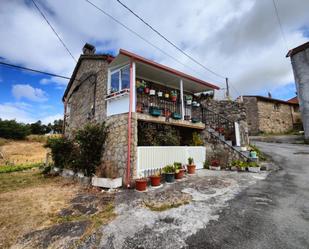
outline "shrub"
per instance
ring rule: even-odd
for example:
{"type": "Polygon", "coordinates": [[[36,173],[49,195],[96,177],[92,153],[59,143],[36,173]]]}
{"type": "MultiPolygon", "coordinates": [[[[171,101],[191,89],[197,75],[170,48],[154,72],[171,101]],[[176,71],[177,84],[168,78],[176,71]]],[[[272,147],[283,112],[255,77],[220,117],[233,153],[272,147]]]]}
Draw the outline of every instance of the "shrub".
{"type": "Polygon", "coordinates": [[[15,120],[1,120],[0,118],[0,137],[8,139],[23,139],[28,135],[30,134],[30,130],[28,126],[24,124],[16,122],[15,120]]]}
{"type": "Polygon", "coordinates": [[[182,163],[180,162],[174,162],[174,165],[175,169],[179,170],[182,169],[182,163]]]}
{"type": "Polygon", "coordinates": [[[51,150],[52,158],[55,166],[60,168],[61,169],[66,168],[70,168],[74,169],[75,162],[77,159],[77,155],[76,148],[74,148],[74,145],[72,141],[68,139],[63,137],[58,137],[60,138],[48,138],[47,143],[46,141],[45,147],[50,148],[51,150]]]}
{"type": "Polygon", "coordinates": [[[82,129],[78,131],[76,135],[75,140],[79,146],[79,154],[78,169],[83,172],[86,176],[90,176],[95,173],[96,167],[100,164],[101,158],[104,148],[105,139],[107,134],[105,124],[88,124],[82,129]]]}
{"type": "Polygon", "coordinates": [[[192,135],[192,142],[191,146],[200,146],[204,145],[204,144],[199,133],[197,132],[193,132],[192,135]]]}
{"type": "Polygon", "coordinates": [[[210,161],[209,160],[205,160],[203,166],[204,169],[209,169],[210,163],[210,161]]]}
{"type": "Polygon", "coordinates": [[[175,173],[175,169],[174,165],[166,165],[163,169],[163,173],[167,174],[168,173],[175,173]]]}

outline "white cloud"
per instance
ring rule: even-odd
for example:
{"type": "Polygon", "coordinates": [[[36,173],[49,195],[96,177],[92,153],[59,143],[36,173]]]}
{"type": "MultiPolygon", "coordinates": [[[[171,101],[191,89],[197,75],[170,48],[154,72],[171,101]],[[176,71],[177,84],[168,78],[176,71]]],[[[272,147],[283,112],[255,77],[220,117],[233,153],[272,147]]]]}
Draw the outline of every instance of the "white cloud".
{"type": "Polygon", "coordinates": [[[17,84],[12,86],[12,93],[14,97],[18,100],[22,99],[22,98],[33,101],[38,102],[43,102],[48,100],[47,95],[42,89],[33,87],[28,84],[17,84]]]}
{"type": "Polygon", "coordinates": [[[68,80],[67,79],[63,79],[58,77],[52,77],[48,78],[44,78],[40,80],[40,82],[42,85],[55,84],[61,87],[61,88],[65,87],[68,83],[68,80]]]}
{"type": "MultiPolygon", "coordinates": [[[[246,94],[253,93],[268,88],[275,88],[293,81],[292,71],[289,60],[285,56],[287,49],[284,45],[271,1],[247,0],[221,0],[197,1],[178,0],[176,6],[174,1],[157,0],[141,1],[133,1],[125,0],[125,3],[142,16],[148,22],[198,60],[220,74],[228,76],[232,85],[240,92],[246,94]]],[[[190,61],[151,31],[115,1],[105,1],[93,0],[96,4],[167,52],[191,67],[196,69],[198,73],[181,65],[167,57],[106,17],[84,1],[69,0],[64,3],[60,0],[48,0],[39,2],[50,21],[71,50],[77,59],[85,42],[96,42],[98,51],[113,51],[124,48],[191,74],[212,82],[219,82],[224,88],[224,80],[212,75],[190,61]]],[[[1,39],[0,54],[12,62],[70,76],[74,67],[75,63],[59,42],[48,26],[30,2],[14,0],[0,3],[0,35],[1,39]],[[27,26],[23,23],[27,19],[27,26]]],[[[308,40],[300,33],[300,28],[309,24],[308,14],[309,0],[281,0],[277,1],[279,13],[287,39],[289,47],[294,47],[308,40]]],[[[44,84],[51,83],[54,79],[47,79],[40,82],[44,84]]],[[[62,83],[54,82],[59,87],[62,83]]]]}
{"type": "Polygon", "coordinates": [[[41,120],[43,124],[53,123],[55,119],[56,120],[63,119],[63,114],[54,114],[56,115],[52,115],[44,117],[41,119],[39,120],[41,120]]]}

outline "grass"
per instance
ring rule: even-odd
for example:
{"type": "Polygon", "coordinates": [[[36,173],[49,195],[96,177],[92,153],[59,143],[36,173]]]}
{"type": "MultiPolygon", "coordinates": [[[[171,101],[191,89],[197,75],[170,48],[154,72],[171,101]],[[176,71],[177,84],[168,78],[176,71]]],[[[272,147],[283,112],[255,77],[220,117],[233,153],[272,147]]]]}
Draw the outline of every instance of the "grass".
{"type": "Polygon", "coordinates": [[[47,135],[49,136],[43,135],[30,135],[26,137],[26,140],[30,142],[33,142],[46,143],[48,138],[54,138],[63,136],[60,134],[53,134],[51,135],[47,135]]]}
{"type": "Polygon", "coordinates": [[[3,138],[0,138],[0,146],[2,146],[8,142],[8,140],[3,138]]]}
{"type": "Polygon", "coordinates": [[[166,203],[158,204],[154,205],[150,203],[144,202],[144,205],[152,211],[162,212],[163,211],[173,208],[177,208],[182,205],[185,205],[191,203],[188,201],[178,201],[180,202],[172,203],[166,203]]]}
{"type": "Polygon", "coordinates": [[[35,164],[18,165],[10,165],[0,166],[0,174],[3,173],[8,173],[27,170],[34,168],[36,168],[42,166],[42,163],[33,163],[35,164]]]}
{"type": "Polygon", "coordinates": [[[40,173],[38,169],[25,172],[17,172],[4,174],[0,174],[0,234],[0,248],[8,248],[15,243],[16,239],[20,236],[31,231],[51,225],[53,218],[61,209],[66,207],[71,199],[76,195],[79,190],[77,186],[59,177],[51,178],[44,178],[40,173]]]}
{"type": "Polygon", "coordinates": [[[45,148],[44,147],[44,143],[40,142],[35,142],[19,140],[7,140],[0,148],[2,154],[4,158],[0,159],[0,165],[27,165],[35,163],[43,162],[46,157],[46,153],[49,151],[45,148]]]}

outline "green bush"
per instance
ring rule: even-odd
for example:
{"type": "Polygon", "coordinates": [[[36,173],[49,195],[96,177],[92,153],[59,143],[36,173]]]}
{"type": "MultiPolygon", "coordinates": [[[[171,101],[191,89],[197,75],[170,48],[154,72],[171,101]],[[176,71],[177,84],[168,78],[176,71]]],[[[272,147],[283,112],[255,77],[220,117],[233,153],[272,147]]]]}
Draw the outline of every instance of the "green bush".
{"type": "Polygon", "coordinates": [[[63,137],[58,137],[60,138],[49,138],[44,146],[51,149],[52,158],[55,166],[61,168],[59,169],[67,168],[74,169],[75,163],[78,158],[77,159],[78,156],[76,150],[72,141],[68,139],[63,137]]]}
{"type": "Polygon", "coordinates": [[[19,123],[14,120],[1,120],[0,118],[0,137],[8,139],[23,139],[28,135],[30,134],[30,130],[28,126],[22,123],[19,123]]]}
{"type": "Polygon", "coordinates": [[[174,165],[166,165],[163,169],[163,173],[165,174],[170,173],[175,173],[175,169],[174,165]]]}
{"type": "Polygon", "coordinates": [[[104,145],[107,133],[105,123],[101,124],[90,124],[86,125],[83,129],[78,131],[75,140],[79,146],[78,145],[79,150],[79,154],[78,169],[83,172],[86,176],[90,176],[95,173],[96,168],[100,163],[102,153],[104,149],[104,145]]]}
{"type": "Polygon", "coordinates": [[[21,171],[37,167],[39,167],[43,164],[39,163],[35,163],[37,164],[20,165],[14,165],[0,166],[0,173],[9,173],[19,171],[21,171]]]}
{"type": "Polygon", "coordinates": [[[192,141],[191,146],[203,146],[204,144],[201,137],[200,133],[196,132],[193,132],[192,135],[192,141]]]}

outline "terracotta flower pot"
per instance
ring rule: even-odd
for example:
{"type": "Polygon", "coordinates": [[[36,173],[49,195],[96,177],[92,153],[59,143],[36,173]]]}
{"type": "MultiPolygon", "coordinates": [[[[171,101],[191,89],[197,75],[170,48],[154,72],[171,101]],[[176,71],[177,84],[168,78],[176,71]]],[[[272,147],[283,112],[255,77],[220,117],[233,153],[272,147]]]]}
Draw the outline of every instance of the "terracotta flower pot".
{"type": "Polygon", "coordinates": [[[144,89],[144,93],[147,94],[149,94],[150,90],[150,88],[146,87],[144,89]]]}
{"type": "Polygon", "coordinates": [[[145,191],[147,187],[147,180],[145,179],[139,179],[135,180],[135,187],[137,191],[145,191]]]}
{"type": "Polygon", "coordinates": [[[175,173],[175,179],[182,179],[184,175],[185,170],[184,169],[180,169],[178,173],[175,173]]]}
{"type": "Polygon", "coordinates": [[[171,101],[176,102],[177,100],[177,96],[173,95],[171,97],[171,101]]]}
{"type": "Polygon", "coordinates": [[[161,178],[161,176],[157,176],[153,175],[155,176],[150,176],[151,186],[155,186],[153,187],[157,186],[160,186],[161,182],[160,184],[161,178]]]}
{"type": "Polygon", "coordinates": [[[195,174],[196,165],[192,165],[194,164],[190,165],[187,165],[188,174],[195,174]]]}

